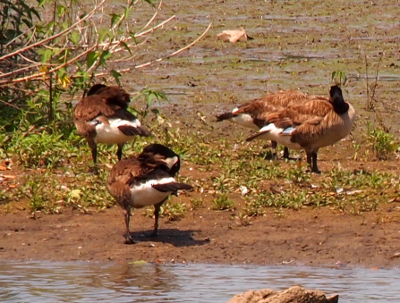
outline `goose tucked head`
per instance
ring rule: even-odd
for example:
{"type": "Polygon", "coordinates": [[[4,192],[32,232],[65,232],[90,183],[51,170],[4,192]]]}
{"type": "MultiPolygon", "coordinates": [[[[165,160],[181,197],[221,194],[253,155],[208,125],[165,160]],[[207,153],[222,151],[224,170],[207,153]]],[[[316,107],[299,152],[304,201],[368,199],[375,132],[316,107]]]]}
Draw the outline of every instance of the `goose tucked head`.
{"type": "MultiPolygon", "coordinates": [[[[161,144],[151,144],[143,149],[143,151],[141,155],[148,154],[152,154],[154,158],[154,159],[164,162],[167,167],[168,167],[169,171],[168,171],[170,175],[175,176],[175,175],[180,169],[180,159],[178,155],[170,149],[167,147],[161,144]]],[[[140,154],[139,157],[140,158],[140,154]]]]}
{"type": "Polygon", "coordinates": [[[106,85],[100,84],[96,84],[92,86],[89,90],[87,94],[87,96],[89,96],[93,95],[98,94],[100,90],[106,87],[106,85]]]}
{"type": "Polygon", "coordinates": [[[349,109],[349,104],[345,102],[342,92],[342,90],[337,86],[332,86],[329,93],[330,95],[330,101],[332,104],[335,112],[340,115],[346,113],[349,109]]]}

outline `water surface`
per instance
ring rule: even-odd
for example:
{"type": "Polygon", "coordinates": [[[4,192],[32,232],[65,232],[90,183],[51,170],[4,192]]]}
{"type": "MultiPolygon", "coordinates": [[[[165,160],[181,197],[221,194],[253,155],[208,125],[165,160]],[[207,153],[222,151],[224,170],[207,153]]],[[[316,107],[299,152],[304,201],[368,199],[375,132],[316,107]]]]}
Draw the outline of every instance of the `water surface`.
{"type": "Polygon", "coordinates": [[[168,265],[154,264],[131,264],[68,262],[0,262],[0,302],[170,302],[194,302],[198,303],[227,302],[233,295],[253,289],[271,288],[277,290],[282,290],[297,284],[310,289],[320,289],[328,295],[340,294],[340,302],[400,302],[400,275],[397,269],[388,270],[374,269],[351,269],[343,268],[337,269],[283,266],[233,266],[206,264],[172,264],[168,265]]]}

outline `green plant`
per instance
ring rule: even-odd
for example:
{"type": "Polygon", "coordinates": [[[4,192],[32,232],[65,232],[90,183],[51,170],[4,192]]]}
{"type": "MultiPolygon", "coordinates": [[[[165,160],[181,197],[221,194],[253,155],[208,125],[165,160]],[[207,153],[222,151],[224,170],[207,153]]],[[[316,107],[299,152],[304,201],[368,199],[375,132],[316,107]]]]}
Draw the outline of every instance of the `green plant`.
{"type": "Polygon", "coordinates": [[[190,200],[192,210],[199,209],[199,208],[203,208],[205,206],[205,202],[203,198],[201,197],[195,197],[190,200]]]}
{"type": "Polygon", "coordinates": [[[185,203],[179,202],[173,202],[169,201],[163,205],[161,209],[161,215],[162,217],[166,217],[169,221],[175,221],[179,220],[187,213],[187,209],[185,203]]]}
{"type": "Polygon", "coordinates": [[[347,82],[347,76],[345,72],[339,70],[337,71],[332,72],[331,77],[331,81],[334,82],[336,83],[334,84],[341,86],[345,86],[347,82]]]}
{"type": "Polygon", "coordinates": [[[374,128],[369,122],[367,125],[367,139],[368,145],[373,152],[377,159],[381,160],[385,160],[389,158],[398,148],[398,144],[395,140],[394,136],[386,131],[379,128],[374,128]]]}
{"type": "Polygon", "coordinates": [[[235,208],[235,202],[226,195],[228,194],[222,193],[212,200],[213,208],[215,210],[234,210],[235,208]]]}
{"type": "MultiPolygon", "coordinates": [[[[187,208],[185,203],[179,202],[172,202],[169,200],[163,204],[160,210],[160,217],[165,218],[166,218],[170,221],[176,221],[181,219],[187,212],[187,208]]],[[[154,213],[154,208],[152,207],[148,207],[150,208],[146,208],[145,215],[145,216],[149,217],[153,217],[154,213]]]]}

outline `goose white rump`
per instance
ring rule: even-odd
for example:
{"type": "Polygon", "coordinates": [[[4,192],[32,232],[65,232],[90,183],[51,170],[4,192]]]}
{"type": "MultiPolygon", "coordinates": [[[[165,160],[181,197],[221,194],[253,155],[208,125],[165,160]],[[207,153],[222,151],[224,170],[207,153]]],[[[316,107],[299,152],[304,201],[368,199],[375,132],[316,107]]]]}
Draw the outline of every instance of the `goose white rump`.
{"type": "Polygon", "coordinates": [[[117,127],[123,126],[127,126],[136,128],[141,126],[140,120],[135,120],[131,121],[125,120],[118,118],[108,119],[108,123],[104,123],[104,122],[96,119],[89,122],[90,123],[95,123],[96,133],[96,143],[102,143],[111,145],[114,144],[121,144],[133,139],[134,139],[134,136],[127,136],[117,127]]]}
{"type": "Polygon", "coordinates": [[[291,141],[291,133],[296,129],[292,127],[285,129],[276,127],[273,123],[270,123],[259,130],[259,134],[261,134],[254,138],[256,139],[267,140],[277,141],[276,142],[285,146],[291,149],[293,149],[298,150],[303,148],[297,143],[291,141]]]}
{"type": "Polygon", "coordinates": [[[141,208],[147,206],[154,205],[159,203],[172,194],[172,191],[166,192],[161,192],[156,189],[151,185],[160,184],[164,184],[176,182],[173,177],[169,177],[156,180],[149,180],[145,182],[138,185],[133,185],[130,189],[132,202],[134,208],[141,208]]]}

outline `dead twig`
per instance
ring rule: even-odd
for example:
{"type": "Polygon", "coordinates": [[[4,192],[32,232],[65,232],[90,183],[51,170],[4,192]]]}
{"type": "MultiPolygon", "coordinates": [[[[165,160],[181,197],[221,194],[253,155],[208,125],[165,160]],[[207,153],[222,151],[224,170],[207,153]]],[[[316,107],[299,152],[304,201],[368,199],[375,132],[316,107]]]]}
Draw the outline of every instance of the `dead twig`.
{"type": "Polygon", "coordinates": [[[91,11],[85,16],[81,19],[76,22],[66,29],[56,34],[44,39],[37,42],[31,44],[25,47],[0,57],[0,61],[4,60],[11,57],[19,54],[28,50],[44,44],[57,38],[64,35],[69,32],[76,28],[79,24],[88,19],[108,0],[102,0],[98,5],[94,7],[92,11],[91,11]]]}

